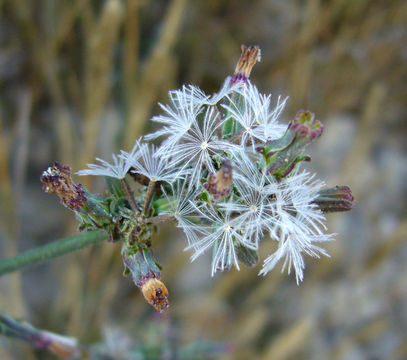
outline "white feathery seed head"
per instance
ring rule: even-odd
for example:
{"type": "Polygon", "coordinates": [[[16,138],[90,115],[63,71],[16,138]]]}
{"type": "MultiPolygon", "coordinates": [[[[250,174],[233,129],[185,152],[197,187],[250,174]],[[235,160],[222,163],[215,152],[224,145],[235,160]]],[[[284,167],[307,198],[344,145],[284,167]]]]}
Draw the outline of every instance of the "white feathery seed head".
{"type": "Polygon", "coordinates": [[[159,151],[155,145],[146,143],[137,143],[137,149],[133,148],[133,150],[129,153],[122,151],[120,157],[131,165],[132,169],[130,172],[142,174],[154,182],[163,181],[170,183],[174,182],[181,174],[176,166],[170,166],[169,161],[157,155],[159,151]]]}
{"type": "Polygon", "coordinates": [[[208,234],[202,237],[195,243],[188,246],[186,250],[192,249],[195,251],[191,258],[192,262],[207,250],[212,248],[212,268],[211,270],[212,276],[218,271],[229,270],[233,265],[240,271],[236,247],[242,245],[248,248],[255,249],[257,248],[243,236],[241,231],[243,227],[241,223],[232,218],[232,211],[226,210],[216,209],[210,206],[204,205],[199,207],[193,204],[203,226],[206,226],[208,234]]]}
{"type": "Polygon", "coordinates": [[[206,169],[211,172],[215,172],[212,157],[217,154],[224,153],[232,153],[238,150],[238,146],[226,141],[218,139],[216,135],[217,130],[221,127],[224,121],[221,119],[221,115],[215,107],[209,105],[206,109],[203,115],[202,125],[197,122],[193,123],[189,131],[179,138],[177,143],[171,146],[171,147],[164,145],[159,152],[159,156],[169,161],[169,166],[179,166],[182,172],[185,172],[189,178],[191,185],[196,186],[200,185],[201,176],[201,172],[206,169]]]}
{"type": "Polygon", "coordinates": [[[111,164],[104,160],[99,158],[95,159],[101,163],[99,164],[87,164],[88,169],[79,170],[79,171],[75,173],[81,176],[88,175],[99,176],[103,176],[115,178],[120,179],[124,179],[130,168],[131,164],[127,161],[121,157],[116,155],[112,154],[113,164],[111,164]]]}
{"type": "Polygon", "coordinates": [[[277,105],[271,110],[271,95],[266,95],[260,94],[256,86],[249,81],[246,86],[240,87],[232,94],[227,96],[228,102],[222,105],[225,109],[230,117],[239,123],[243,130],[241,143],[244,147],[250,139],[250,144],[254,151],[254,144],[258,141],[265,142],[269,140],[273,140],[281,137],[287,127],[277,122],[277,121],[286,104],[287,98],[283,99],[279,96],[277,100],[277,105]]]}
{"type": "Polygon", "coordinates": [[[196,123],[198,114],[203,111],[203,106],[208,103],[208,96],[203,93],[201,89],[192,85],[188,86],[184,86],[179,90],[174,90],[169,92],[170,104],[168,105],[159,104],[164,112],[163,115],[156,116],[151,119],[153,121],[161,124],[164,126],[154,133],[146,135],[144,139],[149,140],[164,136],[165,138],[161,146],[170,147],[177,143],[181,137],[185,135],[190,129],[192,125],[196,123]]]}
{"type": "Polygon", "coordinates": [[[328,256],[325,250],[313,243],[331,241],[333,238],[333,234],[324,234],[321,229],[326,229],[325,223],[325,218],[321,211],[313,202],[322,186],[322,182],[313,180],[314,176],[311,176],[308,172],[304,171],[301,173],[295,173],[279,182],[272,183],[266,186],[266,192],[274,197],[274,212],[270,234],[271,238],[279,242],[277,251],[269,256],[265,261],[262,269],[259,274],[265,275],[274,268],[281,259],[284,259],[283,270],[287,268],[289,274],[292,266],[296,273],[297,283],[303,280],[303,272],[305,265],[303,257],[306,254],[315,257],[322,255],[328,256]]]}
{"type": "Polygon", "coordinates": [[[164,186],[160,187],[167,201],[168,207],[160,213],[173,215],[177,223],[177,227],[183,230],[187,238],[188,246],[192,246],[199,241],[199,239],[202,235],[207,234],[206,230],[207,229],[198,224],[199,216],[193,203],[196,196],[201,192],[193,188],[188,188],[185,181],[179,180],[170,185],[170,189],[166,190],[164,186]]]}

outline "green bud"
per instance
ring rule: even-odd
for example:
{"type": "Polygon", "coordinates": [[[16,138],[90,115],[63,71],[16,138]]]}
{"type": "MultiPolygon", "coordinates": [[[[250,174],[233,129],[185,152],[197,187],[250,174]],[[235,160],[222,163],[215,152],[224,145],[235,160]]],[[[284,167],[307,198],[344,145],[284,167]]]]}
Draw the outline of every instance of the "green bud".
{"type": "Polygon", "coordinates": [[[353,208],[353,204],[354,198],[352,194],[351,189],[347,186],[335,186],[335,187],[319,191],[318,196],[313,202],[313,203],[317,204],[320,209],[324,212],[335,212],[348,211],[353,208]]]}
{"type": "Polygon", "coordinates": [[[293,171],[297,164],[303,161],[312,161],[308,155],[303,154],[305,147],[322,134],[323,126],[318,120],[315,120],[314,114],[308,111],[299,111],[294,119],[290,122],[284,135],[279,139],[268,142],[264,147],[257,148],[257,151],[262,153],[266,161],[267,173],[279,179],[283,178],[293,171]]]}

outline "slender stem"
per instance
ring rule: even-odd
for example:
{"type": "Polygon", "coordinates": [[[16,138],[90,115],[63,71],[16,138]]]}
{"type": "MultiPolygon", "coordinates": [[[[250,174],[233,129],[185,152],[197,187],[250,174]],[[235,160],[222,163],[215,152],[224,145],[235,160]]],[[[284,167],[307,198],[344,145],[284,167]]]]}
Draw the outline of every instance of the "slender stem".
{"type": "Polygon", "coordinates": [[[175,219],[173,215],[169,214],[164,214],[166,215],[161,215],[149,218],[148,218],[144,221],[147,223],[155,224],[159,224],[169,222],[174,220],[175,219]]]}
{"type": "Polygon", "coordinates": [[[135,213],[136,215],[140,215],[140,212],[135,201],[133,192],[132,191],[129,185],[125,179],[121,179],[120,182],[121,180],[122,187],[126,197],[132,209],[135,213]]]}
{"type": "Polygon", "coordinates": [[[143,216],[146,216],[151,200],[154,194],[155,189],[156,185],[156,181],[154,181],[150,179],[149,185],[148,186],[143,208],[142,213],[143,216]]]}
{"type": "Polygon", "coordinates": [[[76,251],[88,246],[99,243],[107,239],[107,234],[102,231],[93,231],[79,234],[59,240],[53,242],[49,244],[29,250],[11,258],[0,261],[0,275],[18,270],[44,262],[48,260],[71,252],[76,251]]]}

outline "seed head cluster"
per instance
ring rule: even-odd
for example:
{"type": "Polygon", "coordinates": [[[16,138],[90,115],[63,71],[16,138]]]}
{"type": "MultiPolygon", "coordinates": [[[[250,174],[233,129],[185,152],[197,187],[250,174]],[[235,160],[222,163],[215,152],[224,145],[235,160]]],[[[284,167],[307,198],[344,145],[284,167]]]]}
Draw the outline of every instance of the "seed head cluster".
{"type": "Polygon", "coordinates": [[[273,107],[272,95],[264,95],[248,80],[238,81],[227,78],[220,92],[210,97],[197,87],[187,86],[169,93],[170,104],[161,106],[164,114],[151,118],[153,122],[161,124],[160,129],[138,141],[130,152],[123,152],[113,156],[113,165],[99,159],[101,165],[90,164],[88,169],[79,171],[79,175],[98,175],[122,178],[129,172],[147,177],[150,181],[159,182],[161,202],[166,205],[156,207],[157,215],[171,214],[188,239],[186,250],[192,250],[192,261],[209,250],[212,254],[211,273],[240,267],[239,246],[257,252],[262,241],[275,241],[276,251],[267,257],[259,274],[266,275],[281,260],[287,272],[294,271],[298,282],[303,280],[304,254],[316,257],[328,254],[319,244],[333,239],[332,235],[325,234],[324,215],[315,202],[324,183],[314,180],[314,176],[295,167],[283,178],[275,178],[268,170],[267,158],[257,150],[279,139],[290,129],[278,121],[287,99],[278,96],[273,107]],[[154,139],[161,139],[161,145],[157,147],[147,142],[154,139]]]}
{"type": "Polygon", "coordinates": [[[253,66],[260,58],[260,49],[255,46],[242,46],[242,53],[233,76],[227,77],[219,92],[209,96],[197,87],[190,85],[169,92],[169,101],[167,105],[160,104],[161,114],[150,119],[157,130],[137,140],[132,149],[112,155],[112,163],[98,158],[96,164],[88,164],[88,168],[77,172],[79,174],[105,177],[107,191],[103,196],[92,194],[80,184],[75,184],[70,177],[70,168],[57,164],[45,171],[41,178],[45,191],[57,194],[65,205],[75,212],[82,231],[105,230],[111,242],[121,242],[125,274],[130,274],[148,302],[160,312],[169,306],[168,291],[161,279],[161,268],[154,256],[150,237],[160,223],[172,221],[184,232],[186,239],[185,250],[190,251],[192,262],[206,252],[212,255],[210,274],[242,266],[255,267],[260,257],[265,257],[259,275],[266,275],[280,263],[283,271],[295,274],[297,284],[304,279],[305,255],[313,257],[329,256],[321,244],[333,240],[333,234],[327,234],[324,213],[350,210],[353,206],[353,196],[348,186],[327,187],[312,174],[300,168],[301,164],[312,159],[304,152],[307,146],[322,135],[323,126],[310,111],[300,111],[285,125],[280,119],[288,98],[262,94],[249,78],[253,66]],[[264,242],[274,242],[274,251],[270,254],[262,254],[261,247],[264,242]]]}

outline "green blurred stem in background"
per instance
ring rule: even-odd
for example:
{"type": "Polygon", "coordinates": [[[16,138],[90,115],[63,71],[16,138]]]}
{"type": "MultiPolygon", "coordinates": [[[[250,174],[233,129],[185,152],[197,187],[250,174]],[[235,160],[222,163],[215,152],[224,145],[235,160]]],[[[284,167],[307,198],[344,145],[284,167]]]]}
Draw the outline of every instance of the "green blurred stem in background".
{"type": "Polygon", "coordinates": [[[89,232],[83,233],[55,241],[51,243],[25,252],[11,258],[0,261],[0,276],[7,273],[38,264],[59,256],[99,243],[107,239],[107,234],[102,231],[93,231],[89,232]]]}

